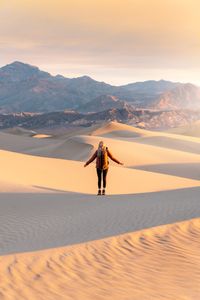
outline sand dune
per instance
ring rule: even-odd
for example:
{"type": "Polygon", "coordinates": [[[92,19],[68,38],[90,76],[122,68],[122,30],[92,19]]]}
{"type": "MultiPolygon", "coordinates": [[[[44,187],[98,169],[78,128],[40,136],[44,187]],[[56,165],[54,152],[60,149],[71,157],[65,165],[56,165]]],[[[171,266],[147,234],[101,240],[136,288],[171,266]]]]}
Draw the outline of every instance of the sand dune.
{"type": "Polygon", "coordinates": [[[131,165],[140,165],[160,163],[182,163],[199,161],[200,147],[200,139],[196,138],[180,136],[161,132],[153,132],[132,127],[127,125],[114,122],[110,122],[101,128],[91,131],[89,135],[78,135],[71,137],[71,141],[75,139],[77,142],[89,144],[96,148],[100,139],[104,140],[107,146],[126,162],[126,166],[131,165]],[[195,154],[199,154],[192,156],[190,154],[182,153],[180,152],[186,152],[195,154]],[[123,135],[123,142],[121,139],[123,135]],[[169,151],[171,150],[178,150],[176,151],[169,151]]]}
{"type": "MultiPolygon", "coordinates": [[[[0,148],[6,150],[41,156],[78,160],[82,161],[86,159],[92,154],[93,148],[97,147],[99,140],[103,138],[109,148],[117,155],[127,160],[126,166],[131,165],[151,164],[160,163],[164,163],[193,162],[199,160],[199,156],[191,156],[182,152],[187,152],[199,155],[199,147],[200,139],[189,137],[179,136],[171,134],[153,132],[135,128],[127,125],[111,122],[103,126],[102,130],[96,125],[89,129],[87,128],[82,130],[82,134],[79,136],[80,130],[75,131],[73,136],[60,136],[60,138],[36,138],[12,135],[0,132],[0,148]],[[97,132],[104,134],[106,136],[96,136],[97,132]],[[140,138],[137,133],[140,130],[140,138]],[[167,150],[176,150],[181,152],[171,151],[167,150]],[[125,135],[121,141],[123,133],[125,135]],[[129,138],[124,137],[130,135],[129,138]]],[[[50,136],[50,135],[45,135],[45,137],[50,136]]]]}
{"type": "Polygon", "coordinates": [[[54,144],[59,144],[60,142],[55,140],[49,139],[38,139],[27,136],[13,134],[2,132],[0,132],[0,149],[5,150],[7,150],[17,152],[26,153],[29,151],[31,151],[36,148],[39,148],[47,146],[54,144]]]}
{"type": "Polygon", "coordinates": [[[71,137],[77,135],[85,135],[98,136],[102,136],[116,138],[130,138],[142,136],[147,136],[152,135],[153,132],[130,126],[126,124],[120,123],[113,121],[110,121],[106,122],[100,122],[89,127],[73,127],[69,130],[65,128],[57,129],[41,130],[48,134],[52,134],[54,137],[63,139],[71,137]]]}
{"type": "Polygon", "coordinates": [[[161,147],[167,149],[172,149],[191,153],[200,154],[200,146],[199,141],[187,140],[182,140],[178,138],[169,136],[171,137],[164,136],[160,135],[162,136],[156,136],[141,138],[136,139],[132,140],[132,142],[161,147]]]}
{"type": "Polygon", "coordinates": [[[75,136],[76,137],[71,137],[65,140],[59,141],[55,140],[57,141],[51,139],[51,143],[46,145],[41,145],[40,147],[36,147],[32,149],[29,149],[23,153],[46,157],[58,158],[62,158],[70,160],[85,161],[88,157],[89,153],[91,153],[93,146],[86,141],[82,141],[82,140],[75,136]]]}
{"type": "MultiPolygon", "coordinates": [[[[96,129],[91,127],[91,129],[81,133],[82,135],[86,135],[101,136],[115,138],[130,138],[128,139],[140,137],[146,138],[145,137],[149,138],[154,137],[163,137],[168,138],[185,141],[192,142],[200,143],[200,139],[198,137],[192,136],[185,136],[175,132],[171,133],[170,130],[168,132],[152,131],[144,129],[139,128],[125,124],[120,123],[111,121],[113,122],[108,122],[104,124],[96,125],[95,124],[96,129]]],[[[79,135],[78,131],[76,135],[79,135]]]]}
{"type": "Polygon", "coordinates": [[[177,163],[179,164],[174,163],[170,164],[163,164],[147,165],[134,167],[137,169],[146,171],[159,173],[162,174],[166,174],[174,176],[180,176],[178,177],[188,178],[192,179],[199,180],[200,176],[200,163],[177,163]]]}
{"type": "Polygon", "coordinates": [[[140,194],[124,195],[112,195],[104,197],[98,197],[93,195],[71,194],[55,192],[51,193],[46,190],[46,193],[0,194],[0,254],[3,255],[10,253],[38,250],[80,243],[87,241],[96,240],[112,236],[165,224],[167,224],[198,217],[200,214],[200,202],[197,196],[200,191],[200,187],[140,194]]]}
{"type": "Polygon", "coordinates": [[[196,137],[200,138],[198,137],[200,137],[200,121],[197,121],[189,125],[175,128],[173,128],[167,131],[170,133],[189,136],[196,137]]]}
{"type": "MultiPolygon", "coordinates": [[[[113,154],[115,156],[124,161],[126,167],[129,166],[133,166],[166,163],[192,163],[200,161],[200,156],[194,153],[187,153],[186,151],[182,151],[178,150],[165,148],[155,145],[150,145],[138,142],[131,142],[112,139],[108,138],[104,138],[103,140],[113,154]]],[[[95,150],[97,146],[100,139],[100,137],[88,136],[80,136],[76,137],[76,141],[78,140],[82,143],[91,144],[95,150]]],[[[196,145],[196,150],[199,145],[196,145]]],[[[154,143],[156,144],[156,139],[154,143]]]]}
{"type": "Polygon", "coordinates": [[[14,127],[12,128],[4,129],[3,132],[8,133],[13,135],[24,136],[29,136],[31,137],[36,134],[36,132],[32,130],[27,129],[20,127],[14,127]]]}
{"type": "Polygon", "coordinates": [[[108,122],[104,124],[106,125],[101,126],[95,130],[92,130],[90,134],[91,135],[96,136],[120,138],[122,137],[127,138],[132,138],[142,136],[148,136],[152,134],[150,131],[149,131],[134,127],[124,124],[116,122],[108,122]]]}
{"type": "MultiPolygon", "coordinates": [[[[1,167],[0,180],[6,181],[16,185],[25,185],[28,187],[38,187],[42,188],[83,193],[95,194],[97,189],[97,183],[95,166],[93,165],[83,169],[83,163],[76,161],[39,157],[4,151],[0,150],[0,163],[1,167]]],[[[119,194],[142,193],[164,190],[168,190],[180,188],[199,186],[200,181],[160,174],[115,166],[110,166],[108,177],[109,183],[107,190],[109,194],[119,194]]]]}
{"type": "Polygon", "coordinates": [[[26,136],[30,133],[0,133],[0,255],[0,299],[83,299],[172,300],[198,300],[200,289],[199,239],[200,235],[200,221],[192,218],[200,218],[200,173],[199,138],[168,133],[148,131],[113,122],[99,125],[88,128],[84,128],[47,138],[26,136]],[[123,167],[115,164],[111,161],[108,176],[107,197],[96,197],[97,185],[96,172],[94,163],[84,169],[84,163],[94,152],[100,139],[103,139],[113,155],[125,163],[123,167]],[[179,224],[170,224],[184,220],[189,220],[179,224]],[[31,251],[30,253],[15,253],[31,251]]]}
{"type": "Polygon", "coordinates": [[[111,238],[69,247],[25,254],[18,254],[0,258],[1,271],[0,278],[1,299],[47,299],[51,300],[62,299],[105,299],[149,300],[154,299],[160,300],[169,299],[198,299],[200,292],[200,266],[199,259],[200,219],[195,219],[187,222],[164,226],[111,238]]]}

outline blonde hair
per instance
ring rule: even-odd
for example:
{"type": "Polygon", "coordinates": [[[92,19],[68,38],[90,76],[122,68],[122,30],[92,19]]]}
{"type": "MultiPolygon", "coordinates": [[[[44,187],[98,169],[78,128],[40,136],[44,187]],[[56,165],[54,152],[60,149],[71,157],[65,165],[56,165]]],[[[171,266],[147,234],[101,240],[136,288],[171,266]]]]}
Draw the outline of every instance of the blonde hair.
{"type": "Polygon", "coordinates": [[[98,148],[103,148],[104,144],[105,143],[101,140],[99,143],[98,148]]]}
{"type": "Polygon", "coordinates": [[[103,141],[101,140],[99,143],[97,152],[97,156],[100,156],[102,152],[103,150],[104,152],[106,148],[103,141]]]}

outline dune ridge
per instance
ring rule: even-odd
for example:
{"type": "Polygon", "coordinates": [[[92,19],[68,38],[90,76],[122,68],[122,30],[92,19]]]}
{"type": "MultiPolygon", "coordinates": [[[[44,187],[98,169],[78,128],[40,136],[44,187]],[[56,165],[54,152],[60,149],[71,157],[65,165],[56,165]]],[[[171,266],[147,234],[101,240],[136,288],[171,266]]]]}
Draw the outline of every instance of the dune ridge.
{"type": "MultiPolygon", "coordinates": [[[[176,134],[176,129],[175,127],[174,132],[172,129],[165,132],[161,131],[153,131],[136,127],[114,121],[111,121],[104,124],[100,124],[100,126],[96,125],[93,130],[87,131],[86,136],[90,131],[90,135],[99,136],[107,136],[119,138],[122,137],[132,138],[139,137],[157,137],[161,136],[166,137],[173,139],[177,139],[187,141],[192,141],[200,144],[200,140],[198,136],[189,136],[181,134],[179,134],[177,129],[177,133],[176,134]]],[[[196,125],[199,126],[199,122],[196,122],[196,125]]],[[[81,133],[84,134],[84,132],[81,133]]]]}

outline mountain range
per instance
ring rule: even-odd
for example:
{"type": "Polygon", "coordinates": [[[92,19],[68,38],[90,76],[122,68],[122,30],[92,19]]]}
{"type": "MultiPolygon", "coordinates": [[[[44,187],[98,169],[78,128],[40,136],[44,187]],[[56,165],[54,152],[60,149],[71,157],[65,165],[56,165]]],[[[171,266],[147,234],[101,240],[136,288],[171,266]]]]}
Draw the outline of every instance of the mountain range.
{"type": "Polygon", "coordinates": [[[13,128],[20,128],[20,130],[24,128],[33,130],[44,129],[52,130],[58,128],[86,127],[97,124],[101,124],[106,122],[115,121],[131,125],[142,128],[159,130],[162,129],[166,129],[176,127],[185,126],[200,120],[200,111],[180,110],[167,111],[141,110],[137,110],[125,108],[119,109],[110,109],[103,111],[84,114],[76,111],[66,111],[42,113],[20,113],[0,114],[0,129],[13,128]]]}
{"type": "Polygon", "coordinates": [[[192,84],[186,84],[162,80],[158,81],[151,80],[142,82],[138,82],[120,86],[115,86],[102,82],[97,81],[87,76],[75,78],[67,78],[61,75],[53,76],[47,72],[42,71],[37,67],[17,61],[0,68],[0,113],[27,112],[48,112],[68,110],[75,110],[81,112],[98,112],[114,108],[122,109],[127,107],[140,108],[152,108],[158,110],[185,109],[200,109],[200,88],[192,84]]]}

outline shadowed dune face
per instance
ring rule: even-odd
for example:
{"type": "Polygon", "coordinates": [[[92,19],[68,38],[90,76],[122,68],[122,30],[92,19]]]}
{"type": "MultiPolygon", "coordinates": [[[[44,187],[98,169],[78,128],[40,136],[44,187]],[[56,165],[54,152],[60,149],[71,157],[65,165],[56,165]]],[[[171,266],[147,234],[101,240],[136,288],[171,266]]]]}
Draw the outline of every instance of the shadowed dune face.
{"type": "Polygon", "coordinates": [[[0,287],[2,299],[45,299],[95,299],[110,299],[144,300],[155,299],[159,300],[170,299],[198,299],[200,292],[200,256],[199,252],[200,224],[199,218],[187,222],[168,225],[121,236],[70,247],[25,254],[19,254],[0,258],[1,271],[0,278],[0,287]]]}
{"type": "Polygon", "coordinates": [[[31,130],[26,129],[19,127],[14,127],[12,128],[4,129],[3,132],[8,133],[14,135],[23,136],[27,136],[31,137],[36,134],[36,132],[31,130]]]}
{"type": "Polygon", "coordinates": [[[137,169],[143,170],[145,171],[154,172],[162,174],[166,174],[180,177],[187,178],[191,179],[198,180],[200,179],[200,163],[182,163],[177,164],[165,164],[147,165],[135,167],[137,169]]]}
{"type": "Polygon", "coordinates": [[[65,140],[61,141],[54,140],[48,145],[43,146],[32,149],[29,149],[26,153],[28,154],[45,157],[59,158],[77,161],[84,161],[88,158],[88,154],[92,152],[93,146],[85,141],[81,141],[78,137],[74,136],[76,137],[71,137],[65,140]]]}
{"type": "MultiPolygon", "coordinates": [[[[20,134],[14,134],[2,132],[0,132],[0,148],[1,150],[5,150],[22,153],[28,153],[29,151],[33,151],[33,149],[44,148],[49,146],[53,144],[52,143],[56,144],[56,141],[51,142],[53,141],[50,139],[35,139],[29,136],[23,136],[20,134]]],[[[59,143],[57,140],[57,144],[59,143]]]]}
{"type": "Polygon", "coordinates": [[[174,138],[170,136],[162,136],[162,134],[159,136],[148,137],[136,139],[132,139],[132,142],[159,147],[169,149],[176,150],[184,152],[192,153],[196,154],[200,154],[200,138],[199,141],[189,140],[185,140],[179,139],[175,137],[174,138]]]}
{"type": "Polygon", "coordinates": [[[95,129],[91,132],[91,135],[96,136],[100,136],[114,138],[133,138],[142,136],[146,136],[151,135],[151,132],[139,128],[133,127],[128,125],[115,122],[110,122],[104,125],[99,128],[95,129]]]}

